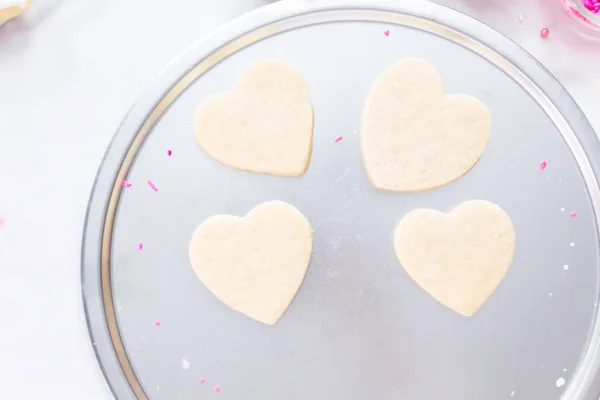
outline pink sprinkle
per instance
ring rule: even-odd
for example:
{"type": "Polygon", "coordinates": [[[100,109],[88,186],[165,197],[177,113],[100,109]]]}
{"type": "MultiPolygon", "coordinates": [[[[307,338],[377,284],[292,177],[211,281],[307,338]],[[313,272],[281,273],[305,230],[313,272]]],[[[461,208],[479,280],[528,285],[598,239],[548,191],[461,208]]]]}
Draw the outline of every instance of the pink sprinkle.
{"type": "Polygon", "coordinates": [[[155,193],[156,191],[157,193],[158,189],[153,183],[151,180],[147,180],[147,183],[155,193]]]}
{"type": "Polygon", "coordinates": [[[200,384],[204,384],[206,381],[204,378],[200,378],[200,384]]]}
{"type": "Polygon", "coordinates": [[[543,170],[547,167],[547,163],[544,159],[540,164],[540,169],[543,170]]]}
{"type": "Polygon", "coordinates": [[[215,386],[213,390],[213,391],[218,393],[218,392],[222,391],[221,390],[219,386],[215,386]]]}
{"type": "Polygon", "coordinates": [[[550,33],[548,28],[543,28],[540,33],[541,37],[543,38],[547,38],[549,36],[549,32],[550,33]]]}
{"type": "Polygon", "coordinates": [[[389,37],[390,33],[390,31],[389,30],[385,30],[384,33],[386,37],[389,37]]]}
{"type": "Polygon", "coordinates": [[[576,211],[573,211],[570,213],[570,217],[576,217],[577,215],[576,211]]]}
{"type": "Polygon", "coordinates": [[[171,156],[172,154],[172,150],[168,150],[167,153],[168,156],[171,156]]]}
{"type": "Polygon", "coordinates": [[[158,320],[157,320],[152,324],[156,327],[157,327],[161,326],[161,322],[158,320]]]}
{"type": "Polygon", "coordinates": [[[343,138],[343,136],[338,136],[340,137],[335,138],[334,142],[336,142],[336,143],[342,140],[343,138]]]}
{"type": "Polygon", "coordinates": [[[4,218],[0,217],[0,225],[1,227],[4,223],[4,218]]]}
{"type": "Polygon", "coordinates": [[[143,248],[143,242],[140,242],[138,245],[138,249],[141,251],[143,248]]]}
{"type": "Polygon", "coordinates": [[[129,182],[125,180],[124,179],[121,183],[121,185],[126,187],[128,188],[132,186],[133,185],[129,182]]]}
{"type": "Polygon", "coordinates": [[[182,368],[188,370],[190,368],[190,364],[186,359],[182,359],[182,368]]]}

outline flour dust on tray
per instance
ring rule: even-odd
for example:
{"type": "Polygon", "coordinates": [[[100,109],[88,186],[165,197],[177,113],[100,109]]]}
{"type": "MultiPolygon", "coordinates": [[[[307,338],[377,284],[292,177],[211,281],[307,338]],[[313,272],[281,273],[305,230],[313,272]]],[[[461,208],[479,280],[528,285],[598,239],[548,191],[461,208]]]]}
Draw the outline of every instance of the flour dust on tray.
{"type": "Polygon", "coordinates": [[[492,125],[490,111],[481,101],[467,94],[445,95],[442,79],[435,67],[422,59],[408,58],[394,63],[381,73],[372,86],[363,110],[361,138],[363,162],[371,182],[377,189],[406,192],[420,191],[442,186],[459,178],[469,171],[481,157],[488,143],[492,125]]]}
{"type": "Polygon", "coordinates": [[[241,77],[233,91],[215,94],[204,100],[196,111],[194,122],[195,138],[202,149],[212,158],[224,164],[238,169],[261,173],[288,176],[299,176],[306,172],[311,158],[313,129],[313,110],[307,86],[301,74],[293,67],[281,61],[270,60],[259,62],[250,67],[241,77]]]}
{"type": "Polygon", "coordinates": [[[204,285],[219,299],[233,309],[249,317],[266,324],[273,325],[279,320],[293,299],[303,280],[311,258],[313,237],[311,226],[303,214],[290,204],[280,201],[272,201],[258,205],[242,218],[230,215],[213,216],[202,223],[193,234],[189,247],[189,255],[193,269],[204,285]]]}
{"type": "Polygon", "coordinates": [[[515,246],[515,233],[511,219],[498,205],[482,200],[473,200],[462,203],[448,214],[432,209],[416,209],[404,216],[396,228],[394,236],[394,248],[400,263],[412,279],[431,296],[447,307],[464,316],[472,316],[488,299],[504,278],[512,262],[515,246]]]}

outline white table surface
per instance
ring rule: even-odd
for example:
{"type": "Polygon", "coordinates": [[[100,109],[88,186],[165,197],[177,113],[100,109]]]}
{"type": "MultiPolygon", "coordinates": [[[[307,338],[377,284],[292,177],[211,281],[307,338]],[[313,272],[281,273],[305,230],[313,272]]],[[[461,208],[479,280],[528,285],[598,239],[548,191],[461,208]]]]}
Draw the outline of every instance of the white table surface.
{"type": "MultiPolygon", "coordinates": [[[[261,0],[35,0],[32,8],[23,16],[0,27],[0,214],[5,220],[0,232],[0,399],[107,400],[111,397],[96,361],[87,333],[80,289],[80,254],[81,236],[86,207],[93,180],[104,152],[121,119],[134,101],[173,57],[217,25],[266,2],[261,0]]],[[[519,43],[550,69],[569,90],[600,133],[600,74],[600,44],[582,40],[565,28],[563,13],[541,10],[538,2],[556,4],[558,0],[439,0],[489,24],[519,43]],[[551,37],[542,41],[538,32],[545,25],[551,29],[551,37]]]]}

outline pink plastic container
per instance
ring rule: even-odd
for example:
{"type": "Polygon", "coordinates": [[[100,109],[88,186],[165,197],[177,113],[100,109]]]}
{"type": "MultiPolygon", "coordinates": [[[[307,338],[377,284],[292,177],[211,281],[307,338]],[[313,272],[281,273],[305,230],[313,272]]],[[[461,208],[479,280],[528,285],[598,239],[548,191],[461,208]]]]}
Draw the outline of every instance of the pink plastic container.
{"type": "Polygon", "coordinates": [[[600,0],[559,0],[564,9],[567,13],[575,22],[573,25],[579,32],[592,37],[600,39],[600,0]]]}

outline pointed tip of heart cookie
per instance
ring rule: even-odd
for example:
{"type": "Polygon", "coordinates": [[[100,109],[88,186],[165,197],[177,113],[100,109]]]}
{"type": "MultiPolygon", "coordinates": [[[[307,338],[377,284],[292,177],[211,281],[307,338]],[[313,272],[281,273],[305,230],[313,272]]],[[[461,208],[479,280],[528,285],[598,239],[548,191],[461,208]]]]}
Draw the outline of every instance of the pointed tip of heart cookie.
{"type": "Polygon", "coordinates": [[[474,316],[478,311],[481,307],[477,307],[476,309],[468,310],[462,310],[450,308],[451,310],[464,317],[469,318],[474,316]]]}

